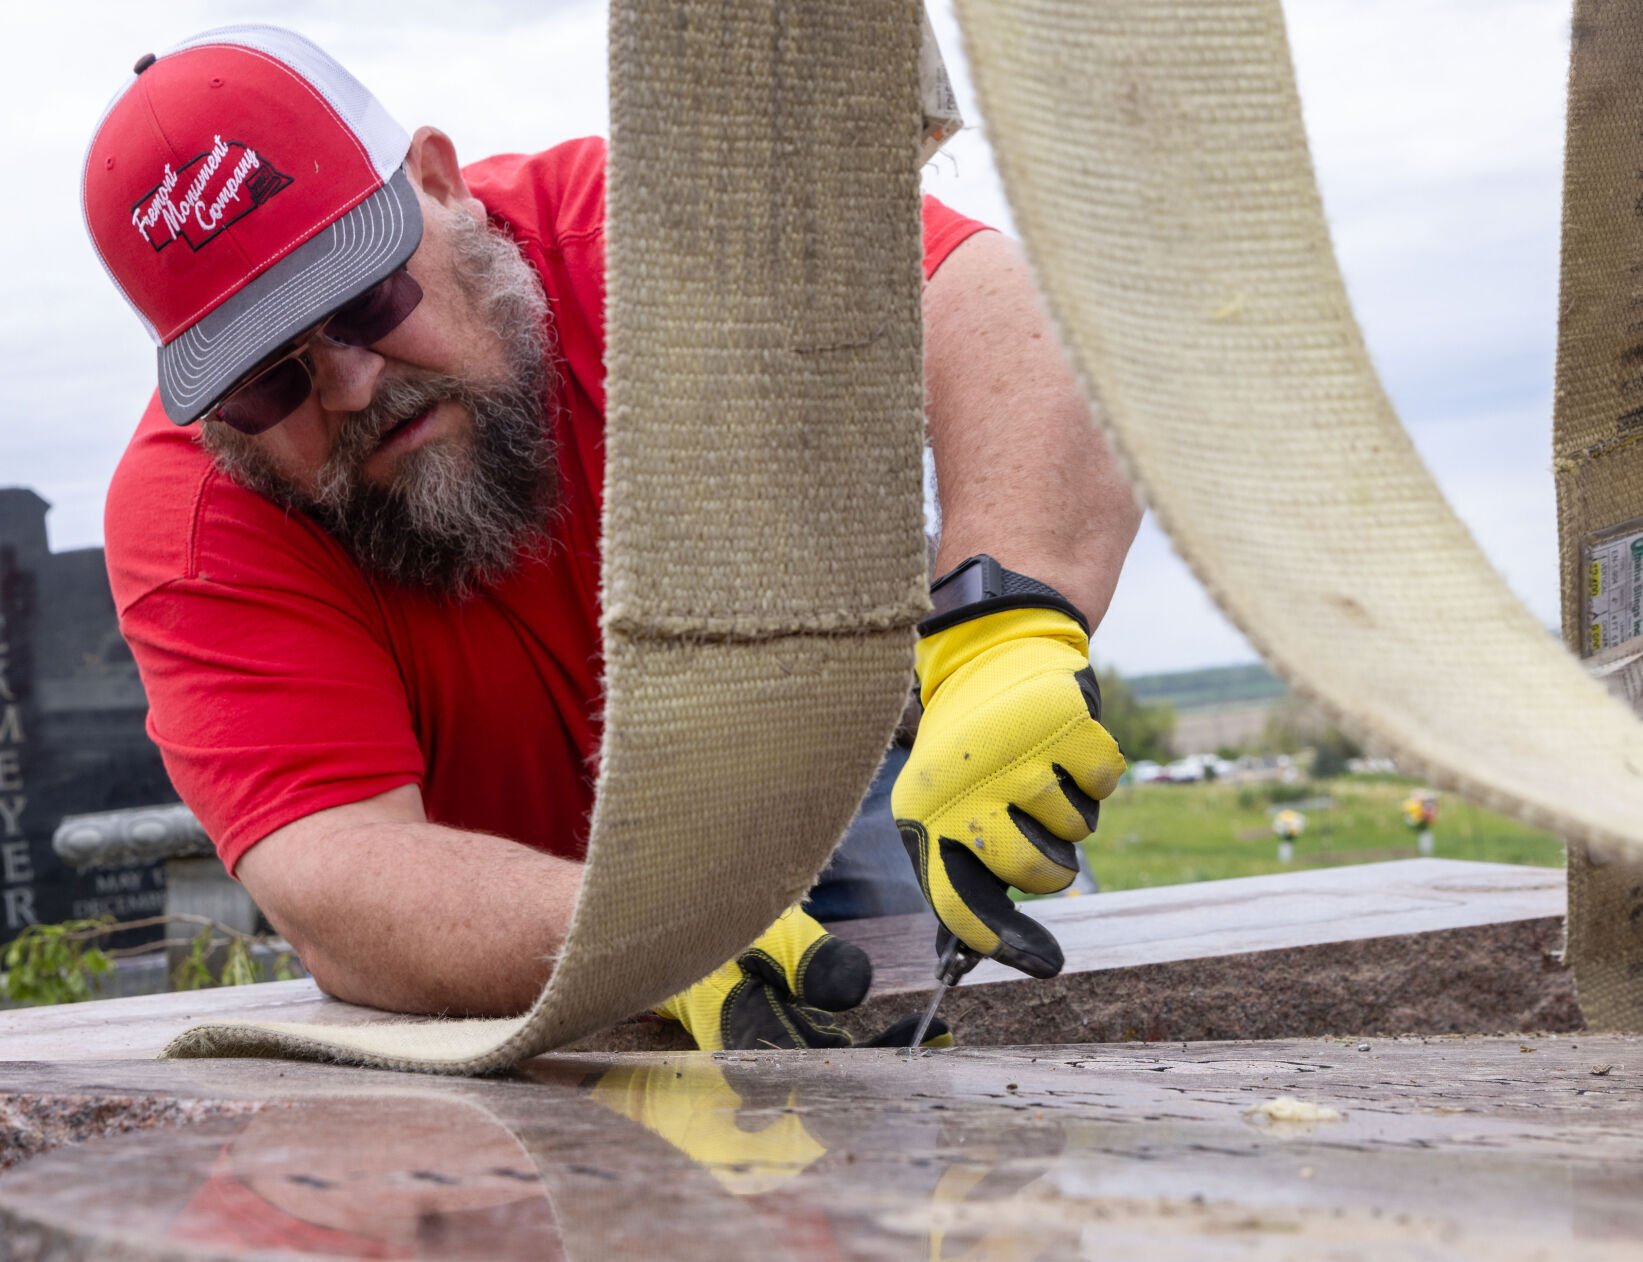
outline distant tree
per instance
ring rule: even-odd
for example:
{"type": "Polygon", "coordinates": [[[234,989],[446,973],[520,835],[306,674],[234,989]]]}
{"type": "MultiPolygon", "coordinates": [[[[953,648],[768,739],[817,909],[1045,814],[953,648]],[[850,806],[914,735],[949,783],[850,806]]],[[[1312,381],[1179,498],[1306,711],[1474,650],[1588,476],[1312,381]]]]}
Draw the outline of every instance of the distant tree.
{"type": "Polygon", "coordinates": [[[1166,703],[1144,703],[1138,700],[1126,682],[1117,673],[1097,668],[1097,676],[1102,698],[1102,722],[1129,761],[1151,760],[1161,762],[1169,760],[1172,755],[1171,741],[1175,723],[1174,708],[1166,703]]]}
{"type": "Polygon", "coordinates": [[[1292,696],[1275,705],[1269,713],[1259,741],[1260,752],[1269,753],[1297,754],[1306,749],[1312,750],[1311,775],[1317,779],[1329,779],[1346,773],[1348,761],[1362,755],[1361,748],[1314,707],[1292,696]]]}
{"type": "Polygon", "coordinates": [[[1311,743],[1319,725],[1315,712],[1298,698],[1288,697],[1272,706],[1268,714],[1258,741],[1258,752],[1271,754],[1296,754],[1311,743]]]}
{"type": "Polygon", "coordinates": [[[1346,774],[1349,760],[1363,756],[1361,748],[1335,726],[1331,725],[1316,738],[1313,745],[1314,751],[1310,774],[1316,779],[1327,779],[1346,774]]]}

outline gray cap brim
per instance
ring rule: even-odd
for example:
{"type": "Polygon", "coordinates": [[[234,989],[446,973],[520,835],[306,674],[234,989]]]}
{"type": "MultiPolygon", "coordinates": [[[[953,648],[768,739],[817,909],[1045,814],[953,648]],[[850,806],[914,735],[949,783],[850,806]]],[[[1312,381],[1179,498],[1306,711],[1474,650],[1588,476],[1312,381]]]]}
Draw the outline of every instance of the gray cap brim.
{"type": "Polygon", "coordinates": [[[407,174],[402,166],[381,189],[252,281],[158,352],[159,391],[165,413],[177,425],[191,424],[207,412],[236,381],[268,355],[403,264],[420,244],[423,227],[419,204],[407,174]]]}

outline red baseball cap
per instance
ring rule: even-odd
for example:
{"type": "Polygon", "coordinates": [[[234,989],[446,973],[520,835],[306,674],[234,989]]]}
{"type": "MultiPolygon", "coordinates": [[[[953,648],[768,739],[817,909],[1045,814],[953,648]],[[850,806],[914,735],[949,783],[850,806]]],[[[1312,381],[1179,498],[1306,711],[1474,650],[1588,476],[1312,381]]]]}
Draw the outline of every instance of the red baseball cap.
{"type": "Polygon", "coordinates": [[[105,112],[88,147],[81,192],[88,233],[108,273],[158,345],[159,394],[167,415],[180,426],[197,420],[260,361],[404,263],[420,243],[423,218],[403,164],[410,137],[357,80],[317,46],[292,31],[247,24],[204,32],[157,57],[147,54],[105,112]]]}

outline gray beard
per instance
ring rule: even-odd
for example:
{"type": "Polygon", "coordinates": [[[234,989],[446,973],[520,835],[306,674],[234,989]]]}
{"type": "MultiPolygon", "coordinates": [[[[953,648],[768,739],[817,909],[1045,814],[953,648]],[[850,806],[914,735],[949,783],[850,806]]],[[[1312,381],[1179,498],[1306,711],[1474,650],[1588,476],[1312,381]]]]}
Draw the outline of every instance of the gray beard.
{"type": "Polygon", "coordinates": [[[459,287],[505,345],[510,369],[504,381],[478,382],[439,373],[381,380],[369,408],[346,417],[332,453],[317,474],[313,490],[298,487],[277,471],[252,440],[215,421],[202,426],[201,441],[227,476],[283,506],[310,515],[334,536],[369,576],[459,600],[504,578],[524,557],[546,549],[547,523],[557,503],[556,453],[544,402],[555,387],[545,363],[550,336],[546,301],[536,276],[507,235],[462,215],[451,223],[459,287]],[[404,454],[387,485],[364,481],[359,470],[390,427],[447,400],[464,408],[473,422],[466,438],[437,439],[404,454]]]}

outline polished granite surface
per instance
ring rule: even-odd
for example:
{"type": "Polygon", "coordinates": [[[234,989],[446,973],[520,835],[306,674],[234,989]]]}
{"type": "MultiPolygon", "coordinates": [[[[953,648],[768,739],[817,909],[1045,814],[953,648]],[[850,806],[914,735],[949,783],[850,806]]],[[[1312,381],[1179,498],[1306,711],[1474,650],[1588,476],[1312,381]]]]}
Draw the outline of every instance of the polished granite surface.
{"type": "Polygon", "coordinates": [[[916,1055],[886,1051],[541,1057],[504,1080],[447,1080],[262,1061],[17,1063],[0,1066],[0,1162],[0,1257],[240,1257],[830,1259],[1640,1257],[1643,1234],[1643,1038],[1580,1036],[967,1049],[916,1055]]]}
{"type": "MultiPolygon", "coordinates": [[[[1068,955],[1062,976],[1042,982],[985,961],[943,1002],[942,1014],[969,1046],[1185,1040],[1268,1039],[1321,1035],[1571,1030],[1581,1027],[1571,980],[1559,960],[1565,892],[1561,870],[1426,858],[1035,902],[1032,912],[1053,929],[1068,955]]],[[[394,1018],[323,997],[312,982],[305,980],[0,1012],[0,1058],[60,1061],[153,1056],[194,1024],[229,1021],[296,1021],[348,1025],[394,1018]]],[[[830,927],[867,951],[875,965],[869,1002],[843,1019],[852,1032],[865,1037],[924,1007],[934,974],[933,919],[926,915],[845,922],[830,927]]],[[[671,1023],[634,1021],[587,1040],[584,1051],[678,1051],[689,1040],[671,1023]]]]}

